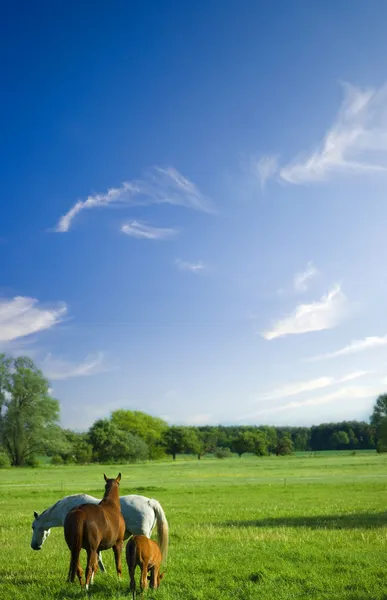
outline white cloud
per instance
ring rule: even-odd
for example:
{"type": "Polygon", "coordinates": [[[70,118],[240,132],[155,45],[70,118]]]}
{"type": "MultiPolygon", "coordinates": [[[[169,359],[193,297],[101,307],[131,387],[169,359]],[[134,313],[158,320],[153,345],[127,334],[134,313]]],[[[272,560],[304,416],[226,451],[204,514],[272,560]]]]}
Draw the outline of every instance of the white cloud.
{"type": "Polygon", "coordinates": [[[387,170],[386,158],[387,144],[387,86],[385,85],[378,90],[371,89],[363,90],[349,84],[344,84],[345,98],[334,123],[321,142],[312,152],[299,157],[280,170],[280,176],[283,180],[295,184],[300,184],[325,181],[331,176],[338,173],[354,174],[383,172],[387,170]]]}
{"type": "Polygon", "coordinates": [[[315,356],[315,357],[305,359],[305,362],[309,362],[326,359],[338,357],[348,355],[360,352],[366,350],[383,346],[387,345],[387,335],[381,337],[375,336],[367,337],[361,340],[355,340],[346,346],[338,350],[333,352],[315,356]]]}
{"type": "Polygon", "coordinates": [[[17,296],[12,299],[0,299],[0,342],[9,342],[50,328],[61,322],[67,311],[67,306],[63,303],[51,308],[38,307],[38,300],[33,298],[17,296]]]}
{"type": "Polygon", "coordinates": [[[207,212],[211,212],[210,202],[191,181],[187,179],[172,167],[164,168],[156,167],[149,171],[143,179],[124,182],[120,187],[109,189],[106,193],[91,195],[85,200],[78,200],[66,214],[61,217],[55,229],[58,232],[68,232],[75,217],[83,210],[123,203],[129,204],[132,206],[146,204],[170,204],[207,212]]]}
{"type": "Polygon", "coordinates": [[[308,290],[309,281],[318,274],[318,270],[315,267],[311,261],[309,261],[304,271],[296,274],[293,281],[294,289],[298,292],[302,293],[308,290]]]}
{"type": "Polygon", "coordinates": [[[273,155],[269,155],[265,156],[261,156],[258,160],[253,158],[251,162],[251,169],[254,176],[257,177],[260,182],[262,189],[264,188],[267,180],[274,176],[278,169],[278,157],[273,155]]]}
{"type": "Polygon", "coordinates": [[[376,395],[379,390],[374,387],[344,387],[332,393],[300,401],[294,401],[274,407],[260,410],[253,415],[249,415],[249,418],[268,413],[277,413],[297,408],[301,408],[309,406],[316,406],[330,403],[336,400],[341,400],[343,401],[370,398],[376,395]]]}
{"type": "Polygon", "coordinates": [[[137,221],[133,221],[130,223],[126,224],[121,227],[121,231],[126,234],[133,237],[140,239],[157,240],[162,240],[169,239],[177,235],[178,231],[174,229],[170,228],[166,228],[154,227],[137,221]]]}
{"type": "Polygon", "coordinates": [[[186,271],[191,271],[189,272],[197,273],[204,269],[204,265],[201,261],[195,262],[197,263],[192,263],[180,260],[181,259],[175,259],[175,264],[179,270],[186,271]]]}
{"type": "Polygon", "coordinates": [[[286,384],[272,390],[264,394],[260,395],[260,400],[272,400],[301,394],[302,393],[312,391],[333,385],[342,383],[356,379],[372,373],[372,371],[365,371],[363,370],[350,373],[338,378],[327,376],[305,381],[286,384]]]}
{"type": "Polygon", "coordinates": [[[101,352],[94,355],[89,355],[83,362],[77,363],[67,361],[61,358],[56,358],[49,354],[41,361],[41,369],[46,377],[51,380],[62,380],[77,377],[84,377],[97,374],[107,370],[107,368],[104,362],[104,356],[101,352]]]}
{"type": "Polygon", "coordinates": [[[270,340],[283,336],[330,329],[338,325],[344,315],[347,302],[346,298],[338,284],[332,290],[318,301],[308,304],[301,304],[297,306],[293,313],[275,322],[271,329],[262,334],[265,339],[270,340]]]}

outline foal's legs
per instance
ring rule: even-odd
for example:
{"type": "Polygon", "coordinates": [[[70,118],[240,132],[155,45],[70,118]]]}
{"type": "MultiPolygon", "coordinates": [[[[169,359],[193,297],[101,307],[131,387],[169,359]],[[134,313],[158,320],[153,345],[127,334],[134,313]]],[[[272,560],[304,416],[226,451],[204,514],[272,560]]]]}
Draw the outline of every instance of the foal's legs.
{"type": "Polygon", "coordinates": [[[143,562],[142,565],[141,573],[140,586],[142,591],[148,589],[148,581],[147,577],[149,568],[148,563],[149,562],[143,562]]]}
{"type": "Polygon", "coordinates": [[[122,569],[121,556],[123,545],[123,540],[119,540],[121,541],[117,541],[115,545],[113,546],[113,550],[115,559],[116,569],[118,577],[121,578],[122,576],[122,569]]]}
{"type": "Polygon", "coordinates": [[[158,580],[158,576],[160,568],[159,566],[153,566],[150,570],[150,587],[153,588],[157,588],[158,586],[157,582],[158,580]]]}

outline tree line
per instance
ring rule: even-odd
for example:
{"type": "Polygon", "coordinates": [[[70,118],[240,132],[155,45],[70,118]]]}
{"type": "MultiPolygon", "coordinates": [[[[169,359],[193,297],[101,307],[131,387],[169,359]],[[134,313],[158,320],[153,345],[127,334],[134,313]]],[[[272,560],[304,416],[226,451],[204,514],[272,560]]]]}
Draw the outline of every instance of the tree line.
{"type": "Polygon", "coordinates": [[[85,432],[81,433],[59,427],[60,404],[49,394],[49,383],[30,358],[24,357],[12,358],[0,353],[0,466],[36,465],[36,457],[43,454],[51,457],[53,464],[72,463],[86,464],[92,462],[132,462],[149,459],[155,460],[169,454],[174,460],[179,454],[194,454],[199,459],[206,454],[212,454],[221,459],[235,452],[240,458],[247,453],[263,456],[271,454],[284,455],[297,451],[348,450],[376,449],[381,452],[387,451],[387,394],[378,397],[370,422],[348,421],[337,423],[327,423],[309,427],[239,426],[170,426],[163,420],[139,411],[116,410],[107,418],[98,420],[85,432]]]}

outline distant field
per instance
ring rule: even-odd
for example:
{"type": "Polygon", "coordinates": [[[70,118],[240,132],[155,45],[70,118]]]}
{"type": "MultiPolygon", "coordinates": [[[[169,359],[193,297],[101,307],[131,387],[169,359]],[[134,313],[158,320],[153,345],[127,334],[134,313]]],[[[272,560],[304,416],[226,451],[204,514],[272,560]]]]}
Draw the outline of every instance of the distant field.
{"type": "MultiPolygon", "coordinates": [[[[121,494],[138,493],[159,499],[170,523],[170,548],[167,574],[159,591],[148,593],[148,598],[167,600],[205,599],[276,600],[300,598],[358,600],[387,600],[387,456],[369,452],[358,452],[353,456],[349,453],[324,453],[277,457],[186,460],[118,466],[56,467],[45,466],[39,469],[0,470],[0,599],[61,599],[82,597],[79,584],[66,584],[69,556],[62,529],[54,529],[40,553],[30,550],[32,510],[40,512],[65,495],[83,491],[101,497],[103,488],[103,471],[114,477],[120,469],[123,475],[121,494]]],[[[128,576],[125,564],[123,583],[116,582],[112,552],[104,552],[108,574],[97,573],[92,596],[97,599],[128,597],[128,576]]]]}

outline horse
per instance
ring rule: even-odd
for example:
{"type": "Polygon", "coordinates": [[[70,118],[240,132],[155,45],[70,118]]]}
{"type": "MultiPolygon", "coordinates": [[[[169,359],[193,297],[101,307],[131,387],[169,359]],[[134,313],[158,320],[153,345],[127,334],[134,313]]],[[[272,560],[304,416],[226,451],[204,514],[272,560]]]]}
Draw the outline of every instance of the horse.
{"type": "MultiPolygon", "coordinates": [[[[124,539],[128,539],[132,535],[144,535],[150,538],[157,523],[157,538],[165,564],[167,557],[169,532],[168,523],[163,508],[157,500],[138,495],[128,495],[120,497],[121,512],[125,522],[126,529],[124,539]]],[[[66,496],[44,511],[40,515],[34,510],[34,519],[32,523],[32,531],[31,548],[39,551],[50,534],[51,528],[63,526],[66,515],[72,509],[82,504],[98,504],[101,500],[86,494],[75,494],[66,496]]],[[[102,572],[106,571],[102,559],[101,551],[99,552],[98,559],[99,566],[102,572]]]]}
{"type": "Polygon", "coordinates": [[[125,531],[125,522],[121,513],[119,493],[119,483],[121,479],[121,473],[114,479],[108,479],[104,473],[105,483],[105,494],[99,504],[83,504],[72,509],[66,516],[64,523],[64,536],[71,553],[68,581],[73,582],[77,574],[81,587],[83,586],[82,579],[83,573],[79,563],[79,557],[82,547],[87,551],[87,564],[85,576],[85,586],[87,591],[94,578],[94,576],[98,569],[98,551],[113,548],[117,574],[120,579],[122,574],[121,557],[125,531]]]}
{"type": "Polygon", "coordinates": [[[138,535],[130,538],[126,547],[126,559],[128,567],[130,579],[130,589],[133,594],[133,600],[135,599],[136,584],[135,581],[135,570],[137,565],[140,566],[141,571],[140,586],[142,591],[148,589],[148,571],[150,571],[150,588],[159,588],[161,579],[165,576],[165,571],[160,574],[160,567],[162,563],[162,555],[159,547],[157,543],[142,535],[138,535]]]}

